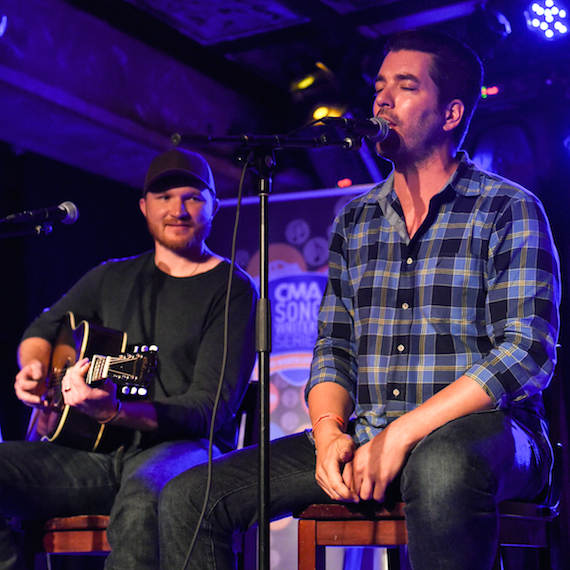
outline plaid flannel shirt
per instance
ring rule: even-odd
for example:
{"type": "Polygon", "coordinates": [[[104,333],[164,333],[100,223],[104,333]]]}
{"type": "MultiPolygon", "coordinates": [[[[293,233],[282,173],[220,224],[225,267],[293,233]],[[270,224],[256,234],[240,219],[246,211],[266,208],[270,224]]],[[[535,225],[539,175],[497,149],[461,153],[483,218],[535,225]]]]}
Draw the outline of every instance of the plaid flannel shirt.
{"type": "Polygon", "coordinates": [[[542,391],[549,384],[555,366],[561,292],[558,256],[544,208],[533,194],[498,176],[478,170],[463,153],[459,167],[439,193],[431,199],[428,216],[411,240],[408,235],[400,205],[393,189],[393,176],[345,206],[336,219],[330,243],[328,284],[319,313],[319,332],[306,393],[317,383],[332,381],[343,385],[356,403],[351,429],[360,445],[378,434],[389,422],[417,406],[464,374],[480,384],[492,398],[497,409],[507,409],[532,431],[544,427],[542,391]]]}

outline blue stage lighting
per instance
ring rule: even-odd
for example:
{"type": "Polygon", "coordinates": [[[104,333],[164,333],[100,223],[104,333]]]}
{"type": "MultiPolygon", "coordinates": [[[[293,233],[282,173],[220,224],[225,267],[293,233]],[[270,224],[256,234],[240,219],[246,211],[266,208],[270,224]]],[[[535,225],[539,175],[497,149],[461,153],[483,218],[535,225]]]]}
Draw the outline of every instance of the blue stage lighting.
{"type": "Polygon", "coordinates": [[[553,0],[534,1],[525,14],[526,21],[529,29],[538,33],[547,40],[554,40],[565,36],[569,33],[568,22],[568,13],[566,9],[560,5],[560,3],[553,0]]]}

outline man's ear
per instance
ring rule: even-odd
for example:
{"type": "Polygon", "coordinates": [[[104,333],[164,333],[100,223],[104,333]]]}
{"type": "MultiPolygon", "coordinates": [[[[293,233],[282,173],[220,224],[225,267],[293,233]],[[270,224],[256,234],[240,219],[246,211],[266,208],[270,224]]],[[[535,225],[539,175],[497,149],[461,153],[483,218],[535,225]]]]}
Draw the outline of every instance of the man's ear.
{"type": "Polygon", "coordinates": [[[458,99],[453,99],[446,107],[445,122],[443,127],[445,131],[450,131],[458,127],[464,115],[465,111],[465,107],[462,101],[458,99]]]}
{"type": "Polygon", "coordinates": [[[213,203],[212,216],[211,215],[212,219],[213,219],[217,212],[218,212],[220,204],[220,202],[218,198],[215,198],[213,203]]]}
{"type": "Polygon", "coordinates": [[[146,218],[146,201],[144,197],[139,199],[139,207],[144,217],[146,218]]]}

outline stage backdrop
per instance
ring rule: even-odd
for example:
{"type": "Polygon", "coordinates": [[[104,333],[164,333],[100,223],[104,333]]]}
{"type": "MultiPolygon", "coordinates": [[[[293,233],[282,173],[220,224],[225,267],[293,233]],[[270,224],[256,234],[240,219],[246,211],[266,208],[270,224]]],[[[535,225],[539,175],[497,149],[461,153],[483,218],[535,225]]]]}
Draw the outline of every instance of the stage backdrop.
{"type": "MultiPolygon", "coordinates": [[[[277,194],[269,197],[268,215],[269,219],[269,292],[272,314],[272,349],[270,357],[270,435],[272,439],[311,428],[304,397],[304,388],[308,378],[314,343],[316,338],[318,309],[326,286],[329,234],[335,215],[349,199],[371,188],[367,185],[291,194],[277,194]]],[[[259,283],[259,198],[247,197],[242,204],[237,240],[236,261],[259,283]]],[[[289,570],[297,566],[297,521],[289,518],[271,523],[271,570],[289,570]]],[[[236,210],[236,201],[224,201],[215,219],[209,244],[214,251],[229,257],[236,210]]],[[[342,552],[326,553],[330,560],[327,568],[342,568],[342,552]]]]}

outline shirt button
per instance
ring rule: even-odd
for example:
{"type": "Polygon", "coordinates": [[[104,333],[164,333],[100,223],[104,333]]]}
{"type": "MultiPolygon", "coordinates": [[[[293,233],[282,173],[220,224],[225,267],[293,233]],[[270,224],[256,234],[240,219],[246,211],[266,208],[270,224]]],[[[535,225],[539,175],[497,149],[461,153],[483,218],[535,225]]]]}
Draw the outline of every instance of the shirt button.
{"type": "Polygon", "coordinates": [[[401,305],[403,309],[407,309],[409,308],[409,304],[407,302],[403,302],[405,303],[401,303],[403,304],[401,305]]]}
{"type": "Polygon", "coordinates": [[[409,265],[413,263],[413,260],[410,256],[408,259],[407,257],[406,263],[409,265]]]}
{"type": "Polygon", "coordinates": [[[398,352],[400,352],[400,353],[404,351],[405,350],[405,346],[402,344],[398,345],[397,348],[398,352]]]}
{"type": "Polygon", "coordinates": [[[397,397],[400,395],[400,390],[396,388],[393,390],[393,394],[396,398],[397,397]]]}

